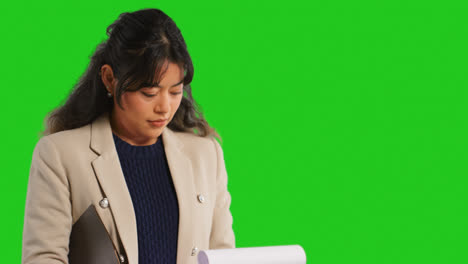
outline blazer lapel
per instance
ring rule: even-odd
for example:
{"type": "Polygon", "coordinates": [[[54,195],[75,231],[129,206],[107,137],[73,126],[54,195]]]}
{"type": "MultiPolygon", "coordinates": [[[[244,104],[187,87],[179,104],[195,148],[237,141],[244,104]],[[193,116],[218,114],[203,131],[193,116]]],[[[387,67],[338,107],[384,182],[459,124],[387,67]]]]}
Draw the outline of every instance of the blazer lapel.
{"type": "Polygon", "coordinates": [[[93,122],[91,126],[91,148],[100,154],[92,163],[93,168],[104,193],[108,200],[116,224],[116,228],[120,237],[128,259],[129,263],[138,263],[138,245],[136,219],[130,194],[127,187],[113,139],[108,114],[105,113],[93,122]]]}
{"type": "MultiPolygon", "coordinates": [[[[129,264],[138,263],[138,240],[137,233],[136,218],[131,198],[123,173],[113,139],[108,113],[104,113],[91,124],[91,138],[90,147],[100,155],[91,163],[95,172],[99,182],[105,194],[109,201],[111,211],[114,217],[117,229],[128,258],[129,264]]],[[[179,208],[179,227],[178,234],[177,263],[181,263],[185,262],[184,255],[190,254],[193,245],[191,220],[192,218],[192,207],[191,202],[195,195],[191,162],[183,151],[183,144],[170,128],[164,127],[162,134],[162,139],[170,172],[172,177],[178,200],[179,208]]]]}
{"type": "Polygon", "coordinates": [[[179,210],[178,248],[177,249],[177,263],[182,264],[187,263],[187,257],[191,253],[194,242],[192,236],[192,202],[196,195],[194,188],[193,172],[192,165],[190,160],[183,151],[183,144],[169,128],[165,127],[162,133],[162,139],[168,164],[175,188],[178,200],[179,210]]]}

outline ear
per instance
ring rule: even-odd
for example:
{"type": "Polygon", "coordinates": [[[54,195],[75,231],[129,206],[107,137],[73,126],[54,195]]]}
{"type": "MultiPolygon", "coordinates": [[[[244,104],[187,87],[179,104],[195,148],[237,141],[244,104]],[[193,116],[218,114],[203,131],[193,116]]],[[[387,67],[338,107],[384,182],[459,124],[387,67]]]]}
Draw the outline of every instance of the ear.
{"type": "Polygon", "coordinates": [[[111,66],[107,64],[105,64],[101,67],[100,76],[101,74],[101,79],[108,92],[114,94],[114,90],[113,92],[116,83],[111,66]]]}

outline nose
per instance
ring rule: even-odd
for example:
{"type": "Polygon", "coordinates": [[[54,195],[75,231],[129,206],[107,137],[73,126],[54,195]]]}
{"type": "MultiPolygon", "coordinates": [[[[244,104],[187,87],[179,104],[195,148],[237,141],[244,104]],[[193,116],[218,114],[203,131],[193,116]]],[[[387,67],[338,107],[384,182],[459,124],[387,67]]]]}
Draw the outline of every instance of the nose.
{"type": "Polygon", "coordinates": [[[160,91],[156,97],[154,108],[154,112],[159,114],[163,114],[169,112],[170,105],[169,102],[169,92],[167,91],[160,91]]]}

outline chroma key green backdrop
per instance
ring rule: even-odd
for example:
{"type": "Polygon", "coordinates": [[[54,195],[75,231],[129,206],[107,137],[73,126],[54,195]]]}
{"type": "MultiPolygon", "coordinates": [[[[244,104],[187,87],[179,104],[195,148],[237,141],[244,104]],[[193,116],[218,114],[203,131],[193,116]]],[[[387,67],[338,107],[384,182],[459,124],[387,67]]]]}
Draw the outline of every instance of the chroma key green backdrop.
{"type": "Polygon", "coordinates": [[[3,263],[20,263],[21,239],[28,174],[33,150],[46,113],[60,104],[86,68],[97,44],[106,37],[105,30],[121,13],[148,7],[159,8],[172,17],[182,31],[193,60],[195,71],[192,87],[195,98],[201,106],[209,123],[222,135],[231,196],[237,247],[245,247],[299,244],[306,250],[308,263],[326,264],[439,263],[468,263],[467,130],[467,62],[468,10],[464,1],[410,1],[406,0],[366,1],[323,0],[311,1],[181,1],[28,1],[2,2],[1,29],[1,48],[2,176],[0,237],[3,263]]]}

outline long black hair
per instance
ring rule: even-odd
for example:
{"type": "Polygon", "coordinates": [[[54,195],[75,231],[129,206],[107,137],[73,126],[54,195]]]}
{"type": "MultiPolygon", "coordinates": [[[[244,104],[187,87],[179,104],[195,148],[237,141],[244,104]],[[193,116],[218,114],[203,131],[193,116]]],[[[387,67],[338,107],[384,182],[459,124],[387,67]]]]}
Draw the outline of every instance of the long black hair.
{"type": "Polygon", "coordinates": [[[193,98],[190,85],[194,72],[192,61],[187,49],[186,44],[179,29],[171,18],[159,9],[147,8],[132,12],[125,12],[119,15],[118,19],[108,26],[106,32],[109,38],[99,44],[91,57],[89,66],[78,82],[74,87],[63,105],[51,111],[46,118],[45,129],[41,135],[46,135],[65,130],[77,128],[89,124],[104,112],[110,112],[113,107],[113,98],[107,97],[107,91],[100,75],[102,65],[107,64],[111,66],[114,76],[118,80],[115,90],[116,101],[121,108],[121,95],[127,91],[135,91],[143,88],[145,84],[153,84],[154,76],[160,76],[165,70],[161,69],[166,61],[178,64],[184,69],[184,94],[179,107],[168,126],[172,130],[192,133],[202,137],[213,136],[221,139],[215,129],[210,127],[204,118],[201,110],[193,98]]]}

